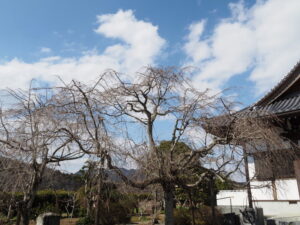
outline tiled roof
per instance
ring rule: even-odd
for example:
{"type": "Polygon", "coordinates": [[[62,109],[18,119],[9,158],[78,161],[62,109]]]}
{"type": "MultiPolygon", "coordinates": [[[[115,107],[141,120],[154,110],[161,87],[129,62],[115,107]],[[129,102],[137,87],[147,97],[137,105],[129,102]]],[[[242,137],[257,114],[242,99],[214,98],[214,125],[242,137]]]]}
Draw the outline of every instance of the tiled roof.
{"type": "Polygon", "coordinates": [[[240,116],[264,116],[274,114],[281,114],[294,112],[300,110],[300,86],[298,92],[288,96],[284,98],[280,98],[294,83],[300,79],[300,60],[289,73],[272,89],[262,98],[251,106],[248,107],[236,113],[240,116]]]}
{"type": "Polygon", "coordinates": [[[263,115],[272,114],[276,114],[291,113],[300,110],[300,95],[298,95],[296,96],[279,100],[265,106],[259,107],[253,107],[251,111],[249,107],[247,110],[248,112],[252,111],[253,113],[255,112],[262,116],[263,115]]]}
{"type": "Polygon", "coordinates": [[[284,98],[280,98],[294,83],[300,79],[300,60],[291,71],[269,92],[262,98],[258,101],[252,105],[245,108],[233,114],[233,116],[223,116],[215,117],[214,120],[208,120],[210,123],[210,132],[216,134],[219,132],[220,127],[227,127],[233,122],[234,118],[239,117],[241,118],[246,117],[250,117],[254,118],[259,117],[265,117],[274,115],[279,115],[297,112],[300,111],[300,86],[298,91],[285,96],[284,98]]]}
{"type": "Polygon", "coordinates": [[[253,105],[256,106],[265,105],[274,101],[290,87],[295,82],[299,79],[300,75],[300,60],[289,73],[274,87],[263,97],[253,105]]]}

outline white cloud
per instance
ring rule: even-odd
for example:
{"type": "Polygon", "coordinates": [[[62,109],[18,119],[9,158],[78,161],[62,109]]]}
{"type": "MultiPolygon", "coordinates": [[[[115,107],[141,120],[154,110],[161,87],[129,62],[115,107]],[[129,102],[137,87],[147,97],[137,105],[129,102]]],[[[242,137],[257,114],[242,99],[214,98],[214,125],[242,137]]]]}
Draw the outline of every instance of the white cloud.
{"type": "Polygon", "coordinates": [[[203,37],[204,27],[205,23],[201,21],[190,26],[187,41],[184,47],[185,52],[189,58],[187,64],[196,65],[199,69],[194,81],[200,87],[209,87],[217,89],[222,87],[231,78],[236,75],[249,71],[250,73],[249,79],[255,83],[256,87],[256,93],[261,94],[270,88],[284,76],[296,63],[300,58],[300,31],[299,27],[300,15],[300,1],[296,0],[283,1],[281,0],[270,0],[266,1],[258,1],[255,5],[250,8],[246,8],[243,1],[229,5],[232,13],[231,17],[222,20],[215,26],[212,34],[207,37],[203,37]]]}
{"type": "Polygon", "coordinates": [[[207,41],[200,41],[200,38],[204,30],[205,22],[206,21],[200,21],[200,22],[192,24],[191,24],[189,28],[190,32],[188,36],[188,42],[185,44],[184,49],[187,54],[191,57],[194,62],[199,62],[205,59],[210,57],[211,53],[210,49],[208,45],[207,41]]]}
{"type": "Polygon", "coordinates": [[[61,57],[59,56],[53,56],[49,57],[43,58],[39,61],[48,62],[52,62],[61,60],[61,57]]]}
{"type": "Polygon", "coordinates": [[[154,26],[150,23],[136,19],[133,13],[134,12],[130,10],[126,11],[120,10],[115,14],[110,14],[98,16],[99,27],[94,31],[109,38],[119,39],[125,42],[127,44],[119,44],[111,46],[106,49],[105,53],[119,59],[119,62],[123,61],[123,66],[126,71],[130,71],[134,72],[135,69],[141,66],[145,66],[151,62],[160,52],[166,41],[158,35],[158,27],[154,26]]]}
{"type": "Polygon", "coordinates": [[[40,50],[41,53],[49,53],[53,51],[49,48],[47,47],[42,47],[40,50]]]}
{"type": "Polygon", "coordinates": [[[36,62],[29,63],[17,58],[0,64],[0,76],[1,78],[0,89],[7,88],[27,88],[32,79],[39,79],[46,82],[58,82],[57,76],[60,76],[63,80],[67,82],[73,79],[84,81],[93,81],[103,72],[108,69],[112,69],[124,73],[132,73],[144,66],[154,64],[157,57],[165,44],[165,40],[159,36],[157,27],[148,22],[136,19],[131,9],[127,11],[119,10],[117,13],[98,16],[98,26],[95,32],[106,37],[120,40],[120,43],[107,47],[104,51],[100,53],[94,50],[85,52],[80,58],[65,58],[57,56],[42,58],[36,62]]]}
{"type": "Polygon", "coordinates": [[[64,172],[71,173],[75,173],[79,171],[84,165],[87,160],[89,160],[90,159],[86,156],[83,157],[75,160],[65,161],[60,162],[59,167],[56,167],[56,169],[58,169],[64,172]]]}

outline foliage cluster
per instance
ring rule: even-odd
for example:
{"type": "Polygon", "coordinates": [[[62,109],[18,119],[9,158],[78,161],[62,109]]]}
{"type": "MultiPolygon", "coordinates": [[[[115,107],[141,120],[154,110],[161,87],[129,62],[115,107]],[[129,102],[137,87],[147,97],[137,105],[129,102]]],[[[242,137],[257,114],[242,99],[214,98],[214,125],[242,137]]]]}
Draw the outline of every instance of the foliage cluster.
{"type": "Polygon", "coordinates": [[[211,197],[209,183],[206,179],[201,182],[196,186],[188,190],[178,187],[175,189],[175,193],[176,199],[181,205],[185,202],[190,200],[191,196],[194,203],[194,204],[211,205],[211,198],[215,198],[215,197],[221,189],[222,190],[232,190],[233,188],[232,181],[228,179],[224,181],[220,181],[219,179],[215,179],[214,182],[214,195],[212,196],[211,197]]]}
{"type": "MultiPolygon", "coordinates": [[[[222,217],[220,213],[216,210],[215,211],[216,213],[215,222],[212,218],[212,211],[210,207],[206,206],[201,206],[200,208],[194,209],[195,217],[195,224],[200,225],[220,225],[222,221],[222,217]]],[[[191,209],[183,208],[177,208],[179,209],[175,209],[174,214],[175,225],[192,225],[192,216],[191,209]]]]}
{"type": "MultiPolygon", "coordinates": [[[[94,223],[94,216],[87,217],[85,213],[85,205],[83,189],[82,188],[77,192],[73,192],[62,190],[54,191],[56,190],[43,190],[38,192],[34,202],[31,215],[31,219],[35,219],[40,214],[46,212],[53,212],[61,214],[66,214],[72,210],[71,207],[74,207],[73,213],[73,217],[82,216],[77,223],[79,225],[86,225],[94,223]],[[74,195],[76,195],[76,201],[72,202],[74,199],[74,195]]],[[[110,188],[102,191],[102,195],[100,209],[101,212],[100,217],[100,222],[104,225],[123,223],[128,223],[134,211],[138,206],[138,201],[149,197],[145,194],[136,194],[132,193],[128,194],[123,194],[118,191],[114,185],[110,184],[105,186],[110,188]]],[[[22,193],[10,193],[0,192],[0,214],[5,215],[9,214],[7,206],[11,204],[13,212],[12,217],[16,216],[16,202],[20,201],[24,197],[22,193]]]]}
{"type": "MultiPolygon", "coordinates": [[[[69,208],[73,207],[73,198],[76,193],[71,191],[59,190],[58,191],[52,190],[42,190],[37,193],[34,201],[31,216],[34,220],[39,214],[46,212],[53,212],[61,214],[66,213],[72,210],[69,208]]],[[[17,192],[19,193],[10,193],[0,192],[0,213],[7,215],[8,213],[8,205],[11,205],[13,212],[14,210],[13,216],[16,216],[16,202],[17,202],[24,198],[23,193],[17,192]]],[[[79,214],[79,206],[75,201],[74,210],[74,215],[79,214]]]]}
{"type": "MultiPolygon", "coordinates": [[[[101,225],[108,225],[130,223],[130,218],[134,211],[138,206],[138,200],[146,197],[142,195],[134,194],[124,194],[118,191],[115,185],[109,183],[105,183],[102,188],[100,196],[101,196],[99,207],[100,212],[99,219],[101,225]]],[[[83,225],[94,224],[96,212],[97,208],[92,208],[92,212],[91,215],[87,215],[84,209],[86,209],[86,204],[84,190],[82,187],[79,191],[79,197],[78,201],[82,212],[81,216],[83,216],[77,223],[77,225],[83,225]]]]}

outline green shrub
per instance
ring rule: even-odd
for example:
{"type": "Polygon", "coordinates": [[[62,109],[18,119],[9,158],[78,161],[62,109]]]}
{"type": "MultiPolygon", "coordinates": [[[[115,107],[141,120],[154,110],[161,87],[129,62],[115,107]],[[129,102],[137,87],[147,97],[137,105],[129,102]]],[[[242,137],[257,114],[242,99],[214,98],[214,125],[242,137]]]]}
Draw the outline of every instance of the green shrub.
{"type": "MultiPolygon", "coordinates": [[[[200,225],[217,225],[221,224],[222,218],[221,214],[215,208],[215,212],[216,216],[215,219],[215,223],[213,223],[211,207],[207,206],[201,206],[201,207],[194,210],[195,220],[195,224],[200,225]]],[[[191,209],[185,208],[174,209],[174,215],[175,225],[191,225],[192,223],[192,216],[191,209]]]]}
{"type": "Polygon", "coordinates": [[[192,223],[192,218],[188,209],[182,208],[178,208],[180,209],[175,209],[174,212],[174,217],[175,223],[173,224],[178,225],[191,225],[192,223]]]}
{"type": "MultiPolygon", "coordinates": [[[[122,204],[114,202],[104,203],[102,202],[100,207],[100,211],[99,220],[101,225],[107,225],[122,224],[126,224],[130,222],[131,217],[130,213],[130,209],[126,208],[122,204]]],[[[94,220],[93,217],[82,217],[77,221],[76,225],[90,225],[94,224],[94,220]]]]}
{"type": "Polygon", "coordinates": [[[222,218],[222,216],[220,212],[216,209],[215,210],[215,219],[214,217],[215,222],[213,224],[212,211],[212,210],[210,206],[204,206],[204,205],[197,209],[195,211],[196,222],[198,218],[199,222],[200,225],[202,221],[202,224],[208,225],[217,225],[221,224],[222,218]]]}
{"type": "Polygon", "coordinates": [[[34,219],[38,217],[38,215],[39,215],[46,212],[50,212],[60,214],[60,211],[54,204],[48,203],[47,202],[40,207],[41,208],[34,207],[31,212],[31,218],[34,219]]]}
{"type": "Polygon", "coordinates": [[[99,220],[102,225],[103,225],[124,224],[129,223],[131,218],[130,211],[132,209],[127,208],[123,205],[119,203],[113,202],[106,205],[102,205],[100,212],[101,212],[99,220]]]}
{"type": "MultiPolygon", "coordinates": [[[[33,219],[37,217],[41,213],[47,212],[62,213],[66,213],[66,205],[68,201],[71,201],[72,195],[76,194],[70,191],[58,190],[57,191],[51,190],[43,190],[38,192],[34,201],[31,213],[31,218],[33,219]]],[[[10,204],[11,200],[13,200],[12,208],[13,212],[14,212],[12,216],[16,216],[16,202],[23,200],[23,193],[18,192],[14,193],[8,193],[0,192],[0,213],[7,214],[8,205],[10,204]]],[[[79,215],[79,207],[76,203],[74,211],[74,216],[79,215]]],[[[71,211],[71,208],[68,209],[71,211]]]]}
{"type": "Polygon", "coordinates": [[[89,217],[83,217],[79,219],[76,223],[76,225],[93,225],[94,223],[94,221],[89,217]]]}
{"type": "MultiPolygon", "coordinates": [[[[52,212],[60,214],[68,212],[66,210],[66,206],[67,202],[71,200],[72,195],[74,195],[74,192],[70,192],[62,190],[56,190],[58,191],[50,190],[43,190],[38,192],[34,202],[32,211],[31,216],[32,218],[36,218],[39,214],[47,212],[52,212]]],[[[79,207],[75,204],[74,214],[79,211],[79,207]]],[[[71,207],[69,210],[71,211],[71,207]]]]}
{"type": "Polygon", "coordinates": [[[77,211],[76,216],[81,217],[85,217],[86,215],[86,208],[82,207],[81,206],[78,210],[78,213],[77,211]]]}

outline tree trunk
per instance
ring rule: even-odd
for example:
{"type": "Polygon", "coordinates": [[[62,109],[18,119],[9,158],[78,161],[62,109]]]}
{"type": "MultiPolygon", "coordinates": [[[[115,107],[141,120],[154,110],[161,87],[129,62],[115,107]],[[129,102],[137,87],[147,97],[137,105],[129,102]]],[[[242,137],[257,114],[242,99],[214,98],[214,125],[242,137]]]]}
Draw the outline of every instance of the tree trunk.
{"type": "Polygon", "coordinates": [[[86,201],[87,201],[86,205],[87,203],[87,207],[86,211],[87,217],[91,217],[92,213],[91,214],[92,208],[92,203],[91,199],[87,199],[86,201]]]}
{"type": "Polygon", "coordinates": [[[30,219],[30,215],[33,204],[38,190],[38,188],[42,180],[42,175],[44,172],[46,166],[46,162],[44,162],[44,163],[40,165],[39,169],[35,169],[32,179],[31,183],[30,188],[26,194],[25,193],[24,198],[21,204],[21,224],[24,225],[29,225],[30,219]]]}
{"type": "Polygon", "coordinates": [[[22,219],[21,220],[21,225],[29,225],[30,219],[29,214],[30,216],[30,210],[25,208],[23,208],[21,212],[22,219]]]}
{"type": "Polygon", "coordinates": [[[10,220],[12,215],[12,204],[11,202],[8,209],[7,218],[9,220],[10,220]]]}
{"type": "Polygon", "coordinates": [[[188,192],[190,203],[190,205],[192,217],[192,225],[196,225],[195,220],[195,206],[194,202],[192,198],[191,192],[190,191],[188,192]]]}
{"type": "Polygon", "coordinates": [[[95,219],[95,225],[100,225],[100,193],[98,193],[97,196],[96,206],[95,219]]]}
{"type": "Polygon", "coordinates": [[[164,192],[165,208],[165,225],[174,225],[174,215],[173,211],[174,207],[174,197],[173,188],[164,188],[164,192]]]}
{"type": "Polygon", "coordinates": [[[17,212],[16,225],[20,225],[21,221],[21,209],[20,202],[18,202],[17,205],[17,212]]]}
{"type": "Polygon", "coordinates": [[[192,225],[196,225],[195,220],[195,208],[193,204],[192,206],[192,210],[191,208],[192,216],[192,225]]]}
{"type": "Polygon", "coordinates": [[[101,198],[101,194],[103,182],[103,172],[101,167],[99,170],[98,184],[97,191],[97,200],[96,204],[95,221],[95,225],[100,225],[100,210],[101,198]]]}
{"type": "Polygon", "coordinates": [[[214,181],[214,177],[211,177],[209,182],[210,192],[210,201],[212,216],[212,224],[216,224],[216,220],[215,205],[216,204],[215,199],[214,181]]]}
{"type": "Polygon", "coordinates": [[[88,178],[86,178],[85,183],[85,193],[86,209],[86,213],[87,217],[91,217],[92,215],[92,202],[91,185],[91,179],[92,179],[89,174],[88,178]]]}
{"type": "Polygon", "coordinates": [[[253,208],[252,194],[251,187],[249,171],[248,160],[248,156],[245,148],[244,146],[244,150],[243,152],[244,156],[245,170],[246,179],[247,185],[247,191],[249,206],[249,208],[253,208]]]}

